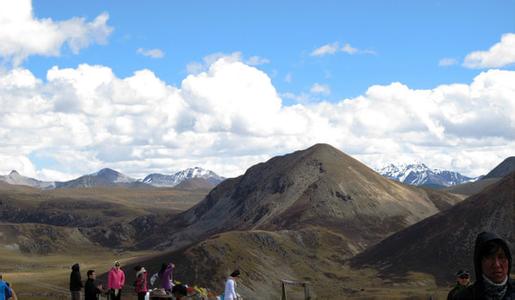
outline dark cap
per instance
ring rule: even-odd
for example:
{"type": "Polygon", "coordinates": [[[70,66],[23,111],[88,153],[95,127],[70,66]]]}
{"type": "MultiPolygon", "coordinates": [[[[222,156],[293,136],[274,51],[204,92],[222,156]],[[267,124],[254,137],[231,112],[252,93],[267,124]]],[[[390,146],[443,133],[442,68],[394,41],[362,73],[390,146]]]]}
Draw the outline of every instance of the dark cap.
{"type": "Polygon", "coordinates": [[[470,277],[470,273],[466,270],[459,270],[456,274],[457,277],[470,277]]]}

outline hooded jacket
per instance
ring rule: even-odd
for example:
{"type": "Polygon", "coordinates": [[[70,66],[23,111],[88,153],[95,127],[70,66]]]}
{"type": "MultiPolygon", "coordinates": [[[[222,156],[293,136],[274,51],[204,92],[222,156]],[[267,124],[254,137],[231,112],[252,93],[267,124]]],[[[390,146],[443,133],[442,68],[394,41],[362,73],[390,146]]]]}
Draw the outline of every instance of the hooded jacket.
{"type": "Polygon", "coordinates": [[[487,299],[485,295],[485,286],[481,263],[481,250],[487,242],[496,241],[500,244],[508,259],[508,273],[507,290],[502,300],[515,300],[515,283],[509,276],[511,271],[512,259],[511,252],[506,241],[501,238],[494,233],[488,232],[482,232],[477,236],[475,244],[474,255],[474,265],[476,281],[470,286],[456,294],[453,299],[458,300],[480,300],[487,299]]]}
{"type": "Polygon", "coordinates": [[[122,289],[125,283],[125,274],[123,270],[121,268],[117,270],[114,266],[110,271],[108,275],[108,289],[122,289]]]}
{"type": "Polygon", "coordinates": [[[80,270],[79,264],[74,264],[72,267],[72,271],[70,275],[70,282],[69,287],[70,291],[81,291],[81,289],[83,286],[81,279],[80,270]]]}

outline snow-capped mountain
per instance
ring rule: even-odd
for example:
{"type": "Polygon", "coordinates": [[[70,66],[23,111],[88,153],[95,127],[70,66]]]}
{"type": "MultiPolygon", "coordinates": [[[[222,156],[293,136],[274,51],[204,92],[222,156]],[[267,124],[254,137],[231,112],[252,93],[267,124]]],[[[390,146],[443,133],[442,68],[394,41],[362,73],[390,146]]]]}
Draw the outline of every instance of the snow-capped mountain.
{"type": "Polygon", "coordinates": [[[174,187],[186,181],[193,179],[203,179],[213,186],[217,185],[219,183],[225,179],[212,171],[208,170],[198,167],[190,168],[178,172],[172,175],[166,175],[154,173],[147,176],[143,179],[143,183],[144,183],[159,187],[174,187]]]}
{"type": "Polygon", "coordinates": [[[421,186],[442,187],[446,187],[473,181],[477,180],[477,178],[468,177],[456,172],[446,170],[432,169],[421,163],[414,164],[403,164],[399,166],[391,164],[377,171],[380,174],[391,179],[404,183],[412,185],[421,186]]]}
{"type": "Polygon", "coordinates": [[[73,180],[64,182],[56,182],[56,188],[85,188],[96,187],[119,186],[130,186],[135,184],[139,184],[136,179],[134,179],[112,169],[104,168],[97,172],[91,174],[85,175],[73,180]]]}
{"type": "Polygon", "coordinates": [[[4,176],[0,176],[0,180],[9,184],[18,185],[30,186],[31,187],[43,189],[51,189],[55,187],[55,183],[53,182],[48,182],[42,181],[28,177],[23,176],[16,171],[17,170],[12,170],[9,174],[4,176]]]}

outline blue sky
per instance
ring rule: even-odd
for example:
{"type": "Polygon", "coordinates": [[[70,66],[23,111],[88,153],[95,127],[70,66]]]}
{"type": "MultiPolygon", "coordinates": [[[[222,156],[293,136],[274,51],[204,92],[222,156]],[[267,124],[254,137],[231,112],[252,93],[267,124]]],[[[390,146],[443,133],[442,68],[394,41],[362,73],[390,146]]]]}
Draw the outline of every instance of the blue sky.
{"type": "Polygon", "coordinates": [[[109,65],[118,76],[125,77],[142,68],[149,68],[169,84],[178,85],[187,74],[186,65],[213,53],[225,53],[242,52],[245,57],[256,56],[268,59],[270,63],[258,66],[272,77],[274,86],[281,92],[299,93],[308,91],[315,82],[330,85],[331,93],[323,98],[332,101],[361,94],[371,85],[399,81],[413,88],[431,88],[441,83],[470,82],[479,70],[463,68],[458,65],[443,68],[438,65],[440,59],[447,57],[461,61],[466,54],[477,49],[485,49],[497,42],[502,34],[515,31],[515,1],[299,1],[149,1],[34,1],[34,13],[40,18],[63,20],[78,16],[91,19],[103,12],[109,12],[109,24],[115,28],[108,44],[83,49],[79,56],[68,53],[56,58],[32,56],[25,65],[39,77],[43,77],[51,66],[74,67],[81,63],[109,65]],[[316,48],[333,42],[348,43],[353,47],[372,50],[376,55],[339,53],[331,56],[313,57],[309,55],[316,48]],[[136,54],[137,48],[160,49],[166,54],[163,59],[153,59],[136,54]],[[284,80],[289,73],[292,79],[290,83],[284,80]]]}
{"type": "Polygon", "coordinates": [[[278,155],[309,147],[316,143],[329,143],[374,168],[388,164],[421,161],[430,167],[456,170],[473,177],[483,174],[515,152],[515,1],[186,1],[60,1],[1,0],[0,5],[0,129],[0,175],[15,169],[26,175],[48,180],[63,180],[109,166],[136,178],[151,173],[171,173],[188,167],[201,166],[225,176],[237,176],[252,165],[278,155]]]}

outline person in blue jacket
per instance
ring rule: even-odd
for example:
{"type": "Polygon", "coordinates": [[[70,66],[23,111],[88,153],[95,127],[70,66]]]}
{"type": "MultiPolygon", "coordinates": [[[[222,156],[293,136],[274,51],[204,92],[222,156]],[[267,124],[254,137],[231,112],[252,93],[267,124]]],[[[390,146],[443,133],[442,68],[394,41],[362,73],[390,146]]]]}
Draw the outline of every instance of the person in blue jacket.
{"type": "Polygon", "coordinates": [[[11,296],[12,298],[12,293],[11,289],[8,285],[3,279],[1,273],[0,276],[0,300],[5,300],[10,298],[11,296]]]}

